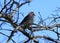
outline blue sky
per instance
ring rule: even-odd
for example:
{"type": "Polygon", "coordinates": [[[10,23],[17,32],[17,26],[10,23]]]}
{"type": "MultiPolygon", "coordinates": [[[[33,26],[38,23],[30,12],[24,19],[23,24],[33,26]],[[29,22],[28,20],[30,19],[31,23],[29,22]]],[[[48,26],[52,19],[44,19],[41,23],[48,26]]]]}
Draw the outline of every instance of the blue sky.
{"type": "MultiPolygon", "coordinates": [[[[37,18],[39,15],[38,15],[38,12],[40,12],[43,18],[45,18],[51,15],[52,13],[54,13],[54,10],[56,10],[57,7],[60,7],[60,0],[32,0],[32,2],[30,3],[30,5],[26,4],[22,6],[22,7],[20,8],[20,12],[22,12],[24,14],[24,17],[23,17],[20,15],[20,18],[21,18],[20,23],[22,20],[30,11],[34,11],[34,12],[36,16],[35,16],[36,23],[38,21],[38,18],[37,18]]],[[[46,30],[39,33],[38,34],[41,35],[41,33],[45,35],[47,34],[49,36],[55,39],[57,37],[56,34],[52,32],[52,34],[51,34],[51,31],[50,31],[47,33],[47,31],[46,30]]],[[[23,34],[18,32],[18,35],[20,34],[20,37],[22,37],[22,38],[19,39],[23,40],[24,38],[27,38],[24,35],[22,35],[23,34]],[[23,37],[22,36],[23,36],[23,37]]],[[[17,37],[17,38],[14,38],[15,40],[18,41],[18,39],[19,37],[17,36],[17,34],[15,34],[16,36],[15,37],[17,37]]],[[[3,36],[1,37],[1,35],[0,35],[0,38],[3,38],[3,36]]],[[[2,0],[0,0],[1,3],[2,3],[2,0]]],[[[4,31],[5,33],[8,33],[4,31]]],[[[0,8],[1,9],[1,8],[0,8]]],[[[0,40],[1,40],[1,39],[0,40]]]]}
{"type": "Polygon", "coordinates": [[[25,5],[20,8],[22,12],[27,12],[32,11],[36,12],[34,13],[41,12],[41,14],[45,16],[51,14],[54,9],[55,11],[56,7],[60,7],[59,4],[60,6],[60,0],[34,0],[30,3],[29,7],[28,4],[25,5]]]}

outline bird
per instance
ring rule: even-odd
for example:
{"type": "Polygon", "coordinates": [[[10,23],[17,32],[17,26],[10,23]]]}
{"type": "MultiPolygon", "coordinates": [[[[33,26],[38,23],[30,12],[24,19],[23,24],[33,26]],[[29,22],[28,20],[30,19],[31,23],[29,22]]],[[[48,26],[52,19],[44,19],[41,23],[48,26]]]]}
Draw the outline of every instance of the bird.
{"type": "Polygon", "coordinates": [[[34,12],[29,12],[28,14],[22,21],[19,25],[22,26],[20,27],[24,29],[24,30],[29,28],[31,25],[32,27],[32,25],[34,21],[34,16],[35,16],[34,12]]]}

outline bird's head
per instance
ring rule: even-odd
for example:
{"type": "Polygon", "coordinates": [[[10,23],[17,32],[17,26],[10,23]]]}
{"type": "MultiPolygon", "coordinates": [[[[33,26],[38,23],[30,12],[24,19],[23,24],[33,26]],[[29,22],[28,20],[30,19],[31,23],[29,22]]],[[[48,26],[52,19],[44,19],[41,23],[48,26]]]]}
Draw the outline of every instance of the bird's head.
{"type": "Polygon", "coordinates": [[[29,12],[30,17],[31,16],[35,16],[34,12],[29,12]]]}

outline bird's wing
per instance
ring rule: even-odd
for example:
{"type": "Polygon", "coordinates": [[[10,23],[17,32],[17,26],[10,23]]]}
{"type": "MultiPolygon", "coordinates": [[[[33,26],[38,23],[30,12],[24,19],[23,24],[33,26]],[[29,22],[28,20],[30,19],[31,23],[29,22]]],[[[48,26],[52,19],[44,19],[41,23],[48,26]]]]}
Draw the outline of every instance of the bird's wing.
{"type": "Polygon", "coordinates": [[[30,15],[27,15],[22,21],[20,24],[20,25],[25,23],[29,18],[27,17],[30,15]]]}

